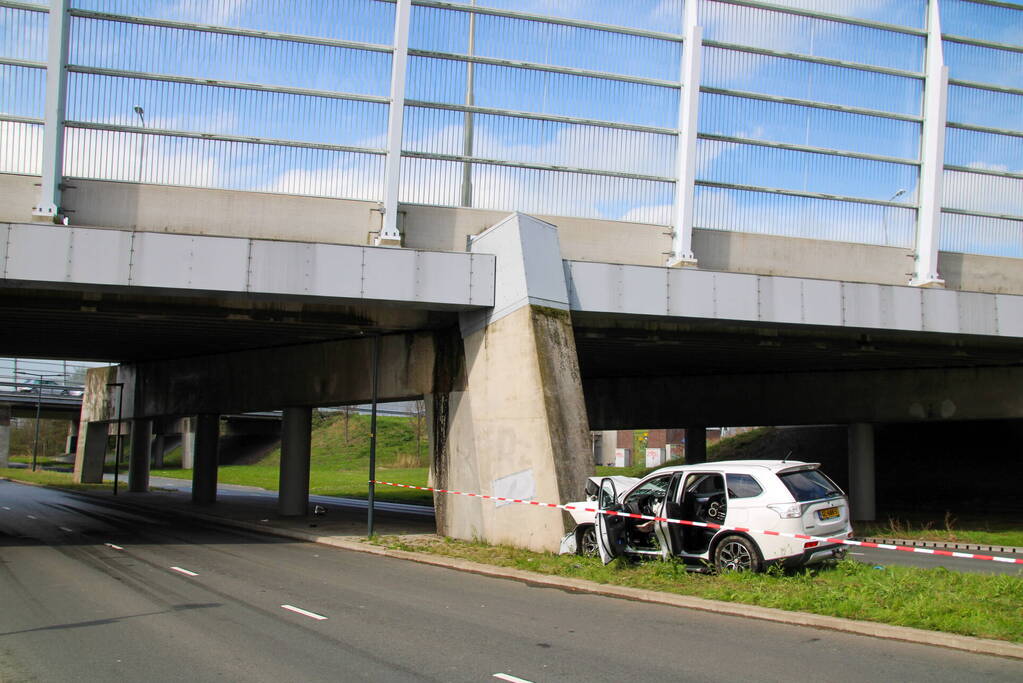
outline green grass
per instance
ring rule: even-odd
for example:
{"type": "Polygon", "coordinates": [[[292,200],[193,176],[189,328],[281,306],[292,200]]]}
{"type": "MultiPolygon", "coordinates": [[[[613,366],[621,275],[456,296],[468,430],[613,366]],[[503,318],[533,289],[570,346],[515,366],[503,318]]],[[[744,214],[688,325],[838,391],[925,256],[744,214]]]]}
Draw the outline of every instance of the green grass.
{"type": "MultiPolygon", "coordinates": [[[[341,413],[324,414],[318,413],[314,415],[311,443],[311,467],[316,468],[331,469],[368,470],[370,422],[369,416],[354,414],[348,417],[347,435],[345,427],[345,416],[341,413]]],[[[428,464],[428,446],[426,436],[426,426],[422,425],[420,437],[417,444],[414,419],[388,416],[379,416],[377,424],[377,439],[376,460],[378,467],[418,468],[428,464]]],[[[261,465],[278,465],[281,451],[276,449],[260,462],[261,465]]]]}
{"type": "MultiPolygon", "coordinates": [[[[368,468],[352,470],[335,470],[318,467],[310,470],[310,494],[365,499],[368,494],[368,468]]],[[[278,490],[279,480],[279,469],[277,463],[269,464],[234,466],[221,466],[218,471],[218,483],[233,484],[259,487],[270,490],[278,490]]],[[[425,505],[433,505],[432,492],[377,485],[375,500],[425,505]]],[[[382,468],[377,470],[377,479],[421,486],[426,486],[428,475],[428,467],[414,468],[382,468]]],[[[191,470],[164,469],[151,471],[151,475],[186,479],[191,479],[191,470]]]]}
{"type": "Polygon", "coordinates": [[[385,537],[374,542],[387,547],[467,559],[481,563],[594,581],[599,583],[640,588],[712,599],[982,637],[1023,643],[1023,573],[1014,576],[958,573],[940,569],[922,569],[907,567],[886,567],[879,569],[852,561],[843,561],[835,566],[792,573],[704,575],[687,572],[681,563],[656,561],[637,564],[618,560],[605,567],[598,559],[533,552],[514,548],[448,539],[385,537]]]}
{"type": "MultiPolygon", "coordinates": [[[[38,456],[36,460],[37,467],[61,467],[66,468],[73,467],[73,462],[69,463],[56,457],[44,456],[38,456]]],[[[32,464],[32,455],[11,455],[9,459],[10,462],[22,463],[28,465],[32,464]]]]}
{"type": "Polygon", "coordinates": [[[15,481],[34,483],[45,486],[56,487],[74,490],[112,490],[112,482],[106,483],[84,484],[74,482],[72,473],[55,472],[43,470],[32,471],[27,469],[15,468],[0,468],[0,478],[6,478],[15,481]]]}

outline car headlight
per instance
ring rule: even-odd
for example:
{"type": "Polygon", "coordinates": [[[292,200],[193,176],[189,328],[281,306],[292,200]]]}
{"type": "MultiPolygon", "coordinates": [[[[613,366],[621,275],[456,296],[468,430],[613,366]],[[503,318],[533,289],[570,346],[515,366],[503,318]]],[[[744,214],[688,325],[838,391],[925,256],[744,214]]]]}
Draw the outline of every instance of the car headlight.
{"type": "Polygon", "coordinates": [[[785,504],[770,504],[766,506],[774,511],[783,519],[790,518],[800,518],[802,510],[800,503],[787,503],[785,504]]]}

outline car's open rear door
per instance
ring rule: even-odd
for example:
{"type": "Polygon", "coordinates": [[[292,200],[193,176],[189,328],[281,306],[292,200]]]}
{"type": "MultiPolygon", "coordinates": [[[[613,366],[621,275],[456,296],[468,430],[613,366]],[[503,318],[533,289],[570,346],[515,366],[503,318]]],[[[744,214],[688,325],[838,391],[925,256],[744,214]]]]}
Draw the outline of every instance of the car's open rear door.
{"type": "Polygon", "coordinates": [[[618,500],[614,482],[609,478],[604,478],[601,482],[601,486],[598,495],[598,512],[596,521],[599,551],[602,560],[605,565],[617,557],[623,554],[623,536],[626,529],[627,519],[621,516],[606,514],[606,511],[616,512],[621,510],[618,500]]]}

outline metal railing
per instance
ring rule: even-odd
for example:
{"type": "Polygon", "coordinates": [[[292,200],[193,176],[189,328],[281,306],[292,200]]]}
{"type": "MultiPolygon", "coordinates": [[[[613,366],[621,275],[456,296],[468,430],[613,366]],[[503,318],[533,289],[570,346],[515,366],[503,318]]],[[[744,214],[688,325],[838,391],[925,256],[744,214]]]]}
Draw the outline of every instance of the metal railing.
{"type": "MultiPolygon", "coordinates": [[[[274,2],[146,3],[133,0],[74,0],[71,8],[64,176],[385,201],[388,153],[400,161],[399,201],[673,225],[679,231],[677,205],[687,192],[693,199],[693,227],[867,243],[919,250],[923,177],[928,0],[901,0],[896,3],[835,3],[828,0],[697,0],[702,37],[698,129],[686,131],[678,120],[686,86],[681,75],[685,46],[682,0],[568,3],[544,15],[521,12],[511,0],[412,1],[405,94],[392,105],[391,69],[397,3],[381,0],[293,3],[285,13],[274,2]],[[678,183],[678,156],[692,154],[693,186],[678,183]],[[389,144],[391,106],[401,106],[402,132],[389,144]]],[[[1023,257],[1023,85],[1022,6],[993,0],[942,0],[942,46],[950,72],[940,243],[943,250],[1023,257]]],[[[0,41],[0,172],[40,173],[44,88],[46,5],[0,0],[2,24],[30,39],[0,41]]]]}

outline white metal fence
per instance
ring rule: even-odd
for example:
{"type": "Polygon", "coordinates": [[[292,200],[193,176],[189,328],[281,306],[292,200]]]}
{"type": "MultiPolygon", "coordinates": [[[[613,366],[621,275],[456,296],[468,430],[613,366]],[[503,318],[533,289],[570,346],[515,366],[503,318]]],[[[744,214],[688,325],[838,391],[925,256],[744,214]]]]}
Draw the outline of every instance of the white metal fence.
{"type": "MultiPolygon", "coordinates": [[[[683,0],[592,0],[584,2],[493,0],[413,0],[409,25],[398,197],[403,202],[499,209],[672,225],[680,192],[692,193],[695,227],[914,248],[921,194],[929,0],[696,0],[702,36],[694,188],[678,183],[679,154],[688,154],[679,122],[684,44],[683,0]]],[[[71,0],[64,176],[372,200],[384,200],[396,4],[393,0],[150,2],[141,0],[71,0]]],[[[1023,258],[1023,0],[940,0],[944,60],[950,72],[940,244],[943,250],[1023,258]]],[[[0,173],[41,174],[47,50],[47,5],[0,0],[0,173]]]]}

